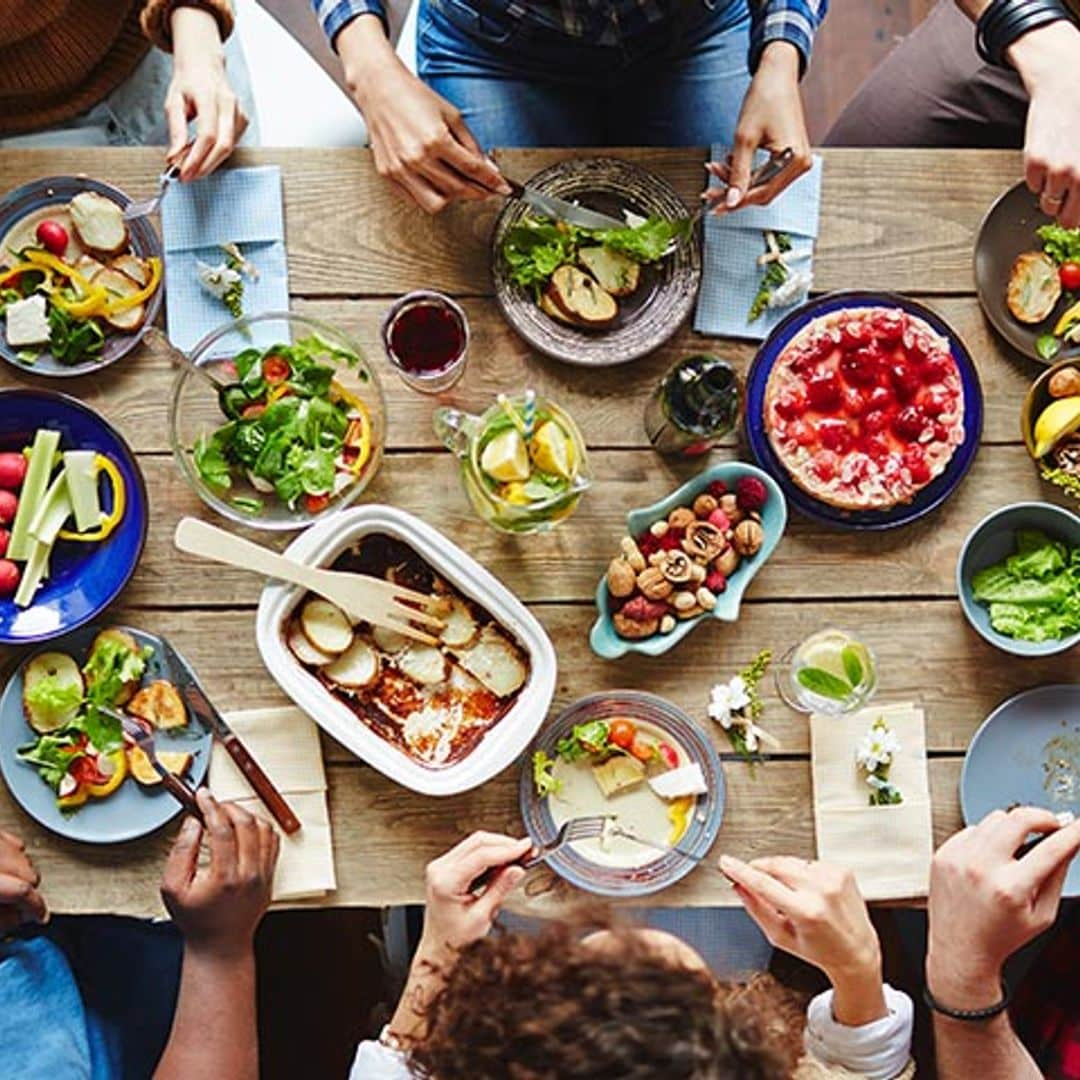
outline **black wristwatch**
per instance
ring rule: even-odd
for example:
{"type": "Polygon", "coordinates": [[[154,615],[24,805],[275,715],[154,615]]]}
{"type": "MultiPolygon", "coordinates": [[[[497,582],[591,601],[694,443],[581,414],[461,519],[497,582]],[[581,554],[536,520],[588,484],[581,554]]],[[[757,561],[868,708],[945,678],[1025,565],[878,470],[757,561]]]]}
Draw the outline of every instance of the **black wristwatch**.
{"type": "Polygon", "coordinates": [[[1053,22],[1071,19],[1070,13],[1060,0],[992,0],[976,23],[976,47],[981,58],[987,63],[1000,67],[1010,67],[1004,55],[1008,47],[1024,34],[1053,22]]]}
{"type": "Polygon", "coordinates": [[[928,985],[924,985],[923,992],[923,998],[928,1007],[934,1011],[955,1020],[970,1022],[982,1022],[992,1019],[1006,1010],[1010,1004],[1011,996],[1007,986],[1003,980],[1001,984],[1002,998],[997,1004],[981,1009],[954,1009],[942,1004],[935,999],[931,993],[928,985]]]}

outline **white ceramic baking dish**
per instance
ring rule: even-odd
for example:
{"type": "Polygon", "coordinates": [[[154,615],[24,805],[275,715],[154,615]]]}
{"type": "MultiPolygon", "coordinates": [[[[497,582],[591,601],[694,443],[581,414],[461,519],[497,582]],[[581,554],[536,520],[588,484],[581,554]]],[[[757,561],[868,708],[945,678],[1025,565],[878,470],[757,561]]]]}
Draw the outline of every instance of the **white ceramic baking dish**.
{"type": "Polygon", "coordinates": [[[516,760],[530,743],[547,714],[556,684],[557,664],[553,645],[541,625],[509,589],[455,544],[415,516],[385,505],[370,504],[345,510],[310,527],[288,546],[285,555],[308,565],[327,567],[347,548],[368,534],[383,533],[404,541],[463,594],[480,604],[529,653],[530,673],[513,706],[463,759],[436,769],[417,762],[399,748],[377,735],[296,660],[283,639],[286,622],[305,593],[301,588],[272,582],[263,589],[257,613],[257,641],[264,664],[286,694],[329,734],[363,760],[403,786],[426,795],[445,796],[477,788],[516,760]]]}

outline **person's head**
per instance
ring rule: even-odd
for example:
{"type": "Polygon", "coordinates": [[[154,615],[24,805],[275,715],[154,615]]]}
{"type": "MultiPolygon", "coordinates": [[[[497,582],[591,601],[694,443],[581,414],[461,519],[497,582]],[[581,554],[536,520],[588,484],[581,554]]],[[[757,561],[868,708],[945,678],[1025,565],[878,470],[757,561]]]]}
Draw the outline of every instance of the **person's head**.
{"type": "Polygon", "coordinates": [[[788,993],[766,976],[743,985],[717,983],[699,956],[681,940],[655,931],[611,929],[581,937],[573,926],[555,925],[539,935],[497,933],[463,948],[443,987],[426,1008],[426,1030],[412,1048],[412,1066],[420,1075],[437,1080],[702,1080],[780,1080],[791,1075],[801,1041],[801,1009],[788,993]]]}

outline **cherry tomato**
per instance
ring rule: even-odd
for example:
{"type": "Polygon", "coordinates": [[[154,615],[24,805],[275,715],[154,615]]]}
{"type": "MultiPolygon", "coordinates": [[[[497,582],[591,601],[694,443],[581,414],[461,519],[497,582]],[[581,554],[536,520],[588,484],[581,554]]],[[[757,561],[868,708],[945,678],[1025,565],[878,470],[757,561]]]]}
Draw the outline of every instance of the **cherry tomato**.
{"type": "Polygon", "coordinates": [[[275,385],[285,381],[291,374],[291,367],[285,359],[275,354],[271,354],[263,358],[262,365],[262,374],[267,383],[275,385]]]}
{"type": "Polygon", "coordinates": [[[631,755],[643,763],[647,763],[652,761],[657,753],[657,745],[650,740],[644,739],[639,736],[635,736],[629,749],[631,755]]]}
{"type": "Polygon", "coordinates": [[[51,219],[46,219],[39,222],[35,231],[35,236],[38,242],[42,244],[45,249],[56,257],[63,257],[69,242],[68,231],[58,222],[51,219]]]}
{"type": "Polygon", "coordinates": [[[661,742],[658,748],[659,755],[666,767],[673,770],[679,766],[679,759],[676,751],[669,743],[661,742]]]}
{"type": "Polygon", "coordinates": [[[636,735],[636,727],[632,721],[620,718],[610,722],[609,731],[609,742],[623,749],[630,751],[636,735]]]}
{"type": "Polygon", "coordinates": [[[96,759],[87,756],[78,759],[73,762],[69,771],[79,784],[98,784],[106,782],[109,778],[98,770],[96,759]]]}
{"type": "Polygon", "coordinates": [[[18,498],[13,492],[0,490],[0,525],[7,525],[14,521],[18,506],[18,498]]]}
{"type": "Polygon", "coordinates": [[[1076,290],[1080,290],[1080,263],[1072,262],[1066,262],[1061,265],[1059,269],[1059,276],[1060,282],[1063,288],[1070,291],[1076,290]]]}
{"type": "Polygon", "coordinates": [[[6,555],[10,540],[10,531],[0,527],[0,558],[6,555]]]}
{"type": "Polygon", "coordinates": [[[329,494],[306,494],[304,498],[304,505],[308,513],[315,514],[319,513],[326,508],[330,500],[329,494]]]}
{"type": "Polygon", "coordinates": [[[252,403],[244,408],[240,413],[241,419],[253,419],[262,415],[265,411],[267,407],[265,403],[252,403]]]}

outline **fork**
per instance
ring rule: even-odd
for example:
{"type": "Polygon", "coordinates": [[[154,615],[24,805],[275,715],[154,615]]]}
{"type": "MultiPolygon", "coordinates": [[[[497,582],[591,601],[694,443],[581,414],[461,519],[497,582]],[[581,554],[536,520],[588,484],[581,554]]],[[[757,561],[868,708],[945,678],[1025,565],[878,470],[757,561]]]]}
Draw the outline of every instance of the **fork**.
{"type": "Polygon", "coordinates": [[[156,193],[151,198],[131,203],[124,209],[122,216],[125,221],[129,221],[154,214],[159,208],[169,183],[179,175],[181,158],[171,164],[160,174],[156,193]]]}
{"type": "Polygon", "coordinates": [[[438,645],[437,638],[411,624],[415,622],[440,631],[445,624],[426,610],[432,601],[430,597],[375,577],[306,566],[201,520],[187,517],[178,522],[173,543],[181,551],[303,587],[341,608],[355,622],[366,622],[386,628],[428,645],[438,645]]]}

